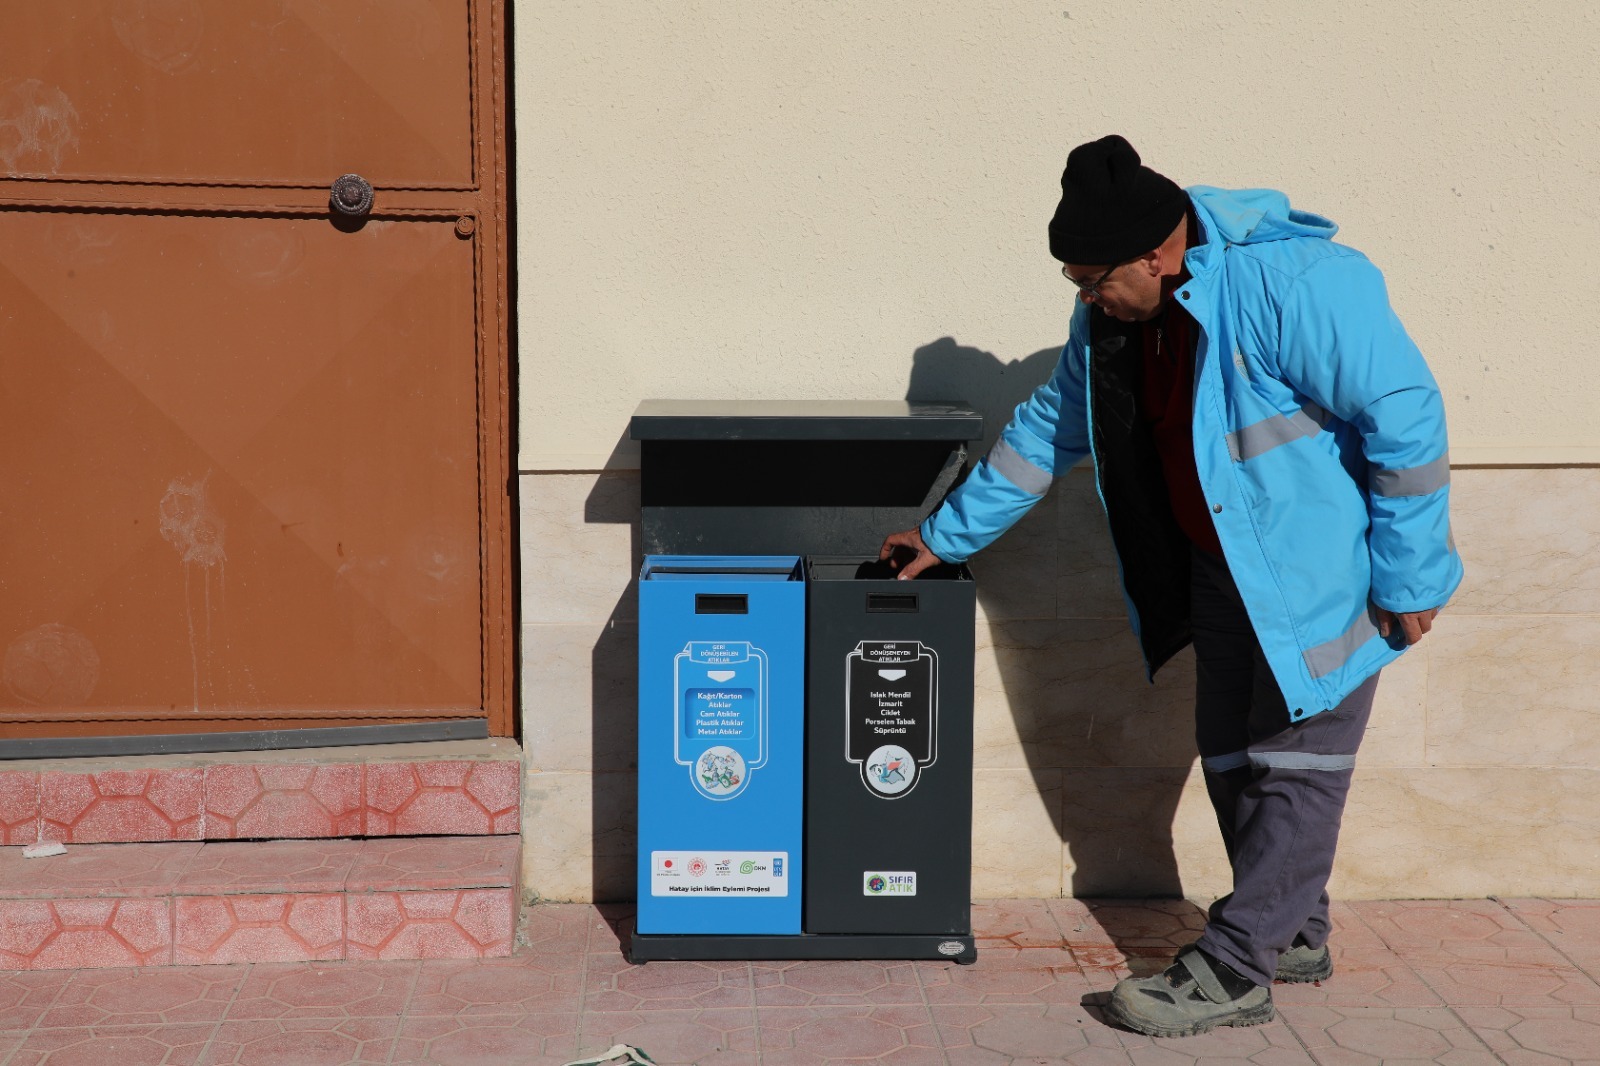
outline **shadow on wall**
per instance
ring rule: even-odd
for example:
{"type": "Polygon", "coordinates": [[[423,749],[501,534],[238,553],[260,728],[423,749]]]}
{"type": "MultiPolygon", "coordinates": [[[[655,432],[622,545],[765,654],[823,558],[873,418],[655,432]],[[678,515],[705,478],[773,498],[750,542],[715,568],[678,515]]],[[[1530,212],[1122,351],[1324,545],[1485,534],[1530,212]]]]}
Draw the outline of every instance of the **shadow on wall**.
{"type": "Polygon", "coordinates": [[[637,762],[638,594],[634,577],[642,560],[639,479],[637,471],[599,475],[585,502],[585,524],[627,524],[631,530],[630,568],[605,626],[591,651],[591,830],[593,899],[597,902],[632,902],[635,894],[635,855],[637,836],[637,762]]]}
{"type": "MultiPolygon", "coordinates": [[[[985,685],[983,626],[987,628],[998,677],[989,677],[1008,710],[1039,797],[1065,847],[1069,894],[1076,897],[1183,897],[1172,832],[1177,807],[1194,757],[1192,734],[1193,659],[1187,651],[1168,664],[1151,686],[1129,626],[1106,522],[1089,471],[1080,468],[1057,480],[1050,493],[1023,521],[972,560],[981,610],[979,685],[985,685]]],[[[974,449],[974,462],[985,452],[1020,403],[1052,374],[1060,350],[1048,347],[1016,362],[942,338],[916,350],[906,395],[909,400],[965,399],[985,416],[985,441],[974,449]]],[[[1011,765],[1015,741],[977,752],[977,766],[1011,765]]],[[[984,691],[979,691],[979,746],[984,745],[984,691]]]]}

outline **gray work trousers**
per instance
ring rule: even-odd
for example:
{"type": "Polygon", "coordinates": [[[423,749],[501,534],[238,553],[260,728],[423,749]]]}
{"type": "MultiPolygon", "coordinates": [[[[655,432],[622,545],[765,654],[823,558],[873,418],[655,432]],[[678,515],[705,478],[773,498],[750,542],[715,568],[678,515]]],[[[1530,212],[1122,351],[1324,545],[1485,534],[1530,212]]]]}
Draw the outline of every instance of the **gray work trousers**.
{"type": "Polygon", "coordinates": [[[1213,903],[1199,947],[1258,984],[1272,983],[1279,954],[1297,942],[1315,949],[1326,943],[1330,931],[1328,883],[1356,754],[1369,718],[1377,682],[1376,673],[1337,706],[1291,725],[1285,703],[1264,656],[1225,560],[1195,548],[1192,572],[1192,623],[1197,666],[1196,737],[1206,783],[1233,872],[1233,892],[1213,903]]]}

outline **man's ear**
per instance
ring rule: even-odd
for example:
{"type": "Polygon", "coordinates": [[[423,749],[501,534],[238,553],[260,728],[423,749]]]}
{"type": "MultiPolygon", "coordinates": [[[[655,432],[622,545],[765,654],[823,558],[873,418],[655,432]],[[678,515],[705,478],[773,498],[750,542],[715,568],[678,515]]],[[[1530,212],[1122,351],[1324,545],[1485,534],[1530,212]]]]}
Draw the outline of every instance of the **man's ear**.
{"type": "Polygon", "coordinates": [[[1138,269],[1152,277],[1161,277],[1161,263],[1162,249],[1159,247],[1140,256],[1134,261],[1138,269]]]}

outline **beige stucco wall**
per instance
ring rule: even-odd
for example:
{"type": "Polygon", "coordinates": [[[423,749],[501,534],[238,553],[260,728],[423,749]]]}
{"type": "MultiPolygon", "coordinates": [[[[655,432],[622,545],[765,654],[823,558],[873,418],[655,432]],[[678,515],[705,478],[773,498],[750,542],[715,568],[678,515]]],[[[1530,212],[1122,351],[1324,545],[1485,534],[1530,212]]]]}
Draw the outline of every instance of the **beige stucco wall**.
{"type": "MultiPolygon", "coordinates": [[[[1385,267],[1394,300],[1444,387],[1452,421],[1455,535],[1468,564],[1468,582],[1425,646],[1385,673],[1332,888],[1343,896],[1534,894],[1600,896],[1600,606],[1600,467],[1532,467],[1532,463],[1600,464],[1600,360],[1587,357],[1588,249],[1599,238],[1600,16],[1570,0],[1518,10],[1477,0],[1405,4],[960,2],[535,2],[516,7],[523,726],[528,763],[524,883],[532,897],[626,899],[632,891],[638,479],[626,419],[642,397],[965,397],[998,422],[1049,370],[1064,334],[1069,296],[1043,241],[1067,149],[1110,130],[1126,133],[1154,166],[1187,183],[1275,186],[1344,224],[1342,236],[1385,267]]],[[[975,564],[980,580],[974,889],[981,895],[1221,893],[1227,876],[1187,735],[1189,667],[1180,659],[1153,688],[1143,683],[1089,478],[1080,470],[975,564]]]]}
{"type": "MultiPolygon", "coordinates": [[[[1600,627],[1600,468],[1569,470],[1456,469],[1453,483],[1455,536],[1469,566],[1466,582],[1432,634],[1384,674],[1358,770],[1331,890],[1346,898],[1514,895],[1600,897],[1600,627]]],[[[1087,471],[1071,472],[1027,518],[973,563],[979,590],[975,747],[974,891],[981,896],[1185,894],[1203,898],[1227,891],[1227,870],[1189,737],[1193,660],[1185,653],[1148,685],[1124,614],[1108,538],[1087,471]]],[[[528,763],[523,884],[532,896],[555,899],[627,899],[633,894],[636,605],[632,577],[638,558],[638,474],[623,472],[523,475],[524,749],[528,763]]]]}
{"type": "Polygon", "coordinates": [[[1223,5],[1152,0],[861,0],[843,4],[803,0],[523,0],[516,5],[515,79],[519,221],[521,470],[634,466],[625,423],[641,396],[898,397],[959,389],[999,416],[1017,392],[1012,378],[1043,378],[1045,365],[1012,366],[1064,340],[1068,295],[1043,241],[1069,147],[1112,130],[1126,134],[1154,166],[1183,183],[1275,187],[1343,224],[1341,236],[1386,269],[1394,301],[1447,392],[1456,461],[1600,460],[1600,360],[1586,356],[1591,250],[1600,244],[1600,63],[1600,13],[1576,0],[1518,6],[1484,0],[1316,4],[1258,0],[1223,5]]]}

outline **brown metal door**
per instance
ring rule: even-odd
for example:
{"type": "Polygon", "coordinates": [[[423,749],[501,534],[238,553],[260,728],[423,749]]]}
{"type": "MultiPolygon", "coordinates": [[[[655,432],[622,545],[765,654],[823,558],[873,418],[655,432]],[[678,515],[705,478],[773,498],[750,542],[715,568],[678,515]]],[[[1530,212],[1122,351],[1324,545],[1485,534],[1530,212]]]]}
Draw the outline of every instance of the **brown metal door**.
{"type": "Polygon", "coordinates": [[[0,71],[0,735],[13,737],[226,731],[488,717],[492,733],[510,733],[502,3],[490,0],[77,0],[69,4],[7,4],[0,71]],[[329,184],[345,173],[361,174],[376,190],[370,216],[348,219],[329,211],[329,184]]]}

